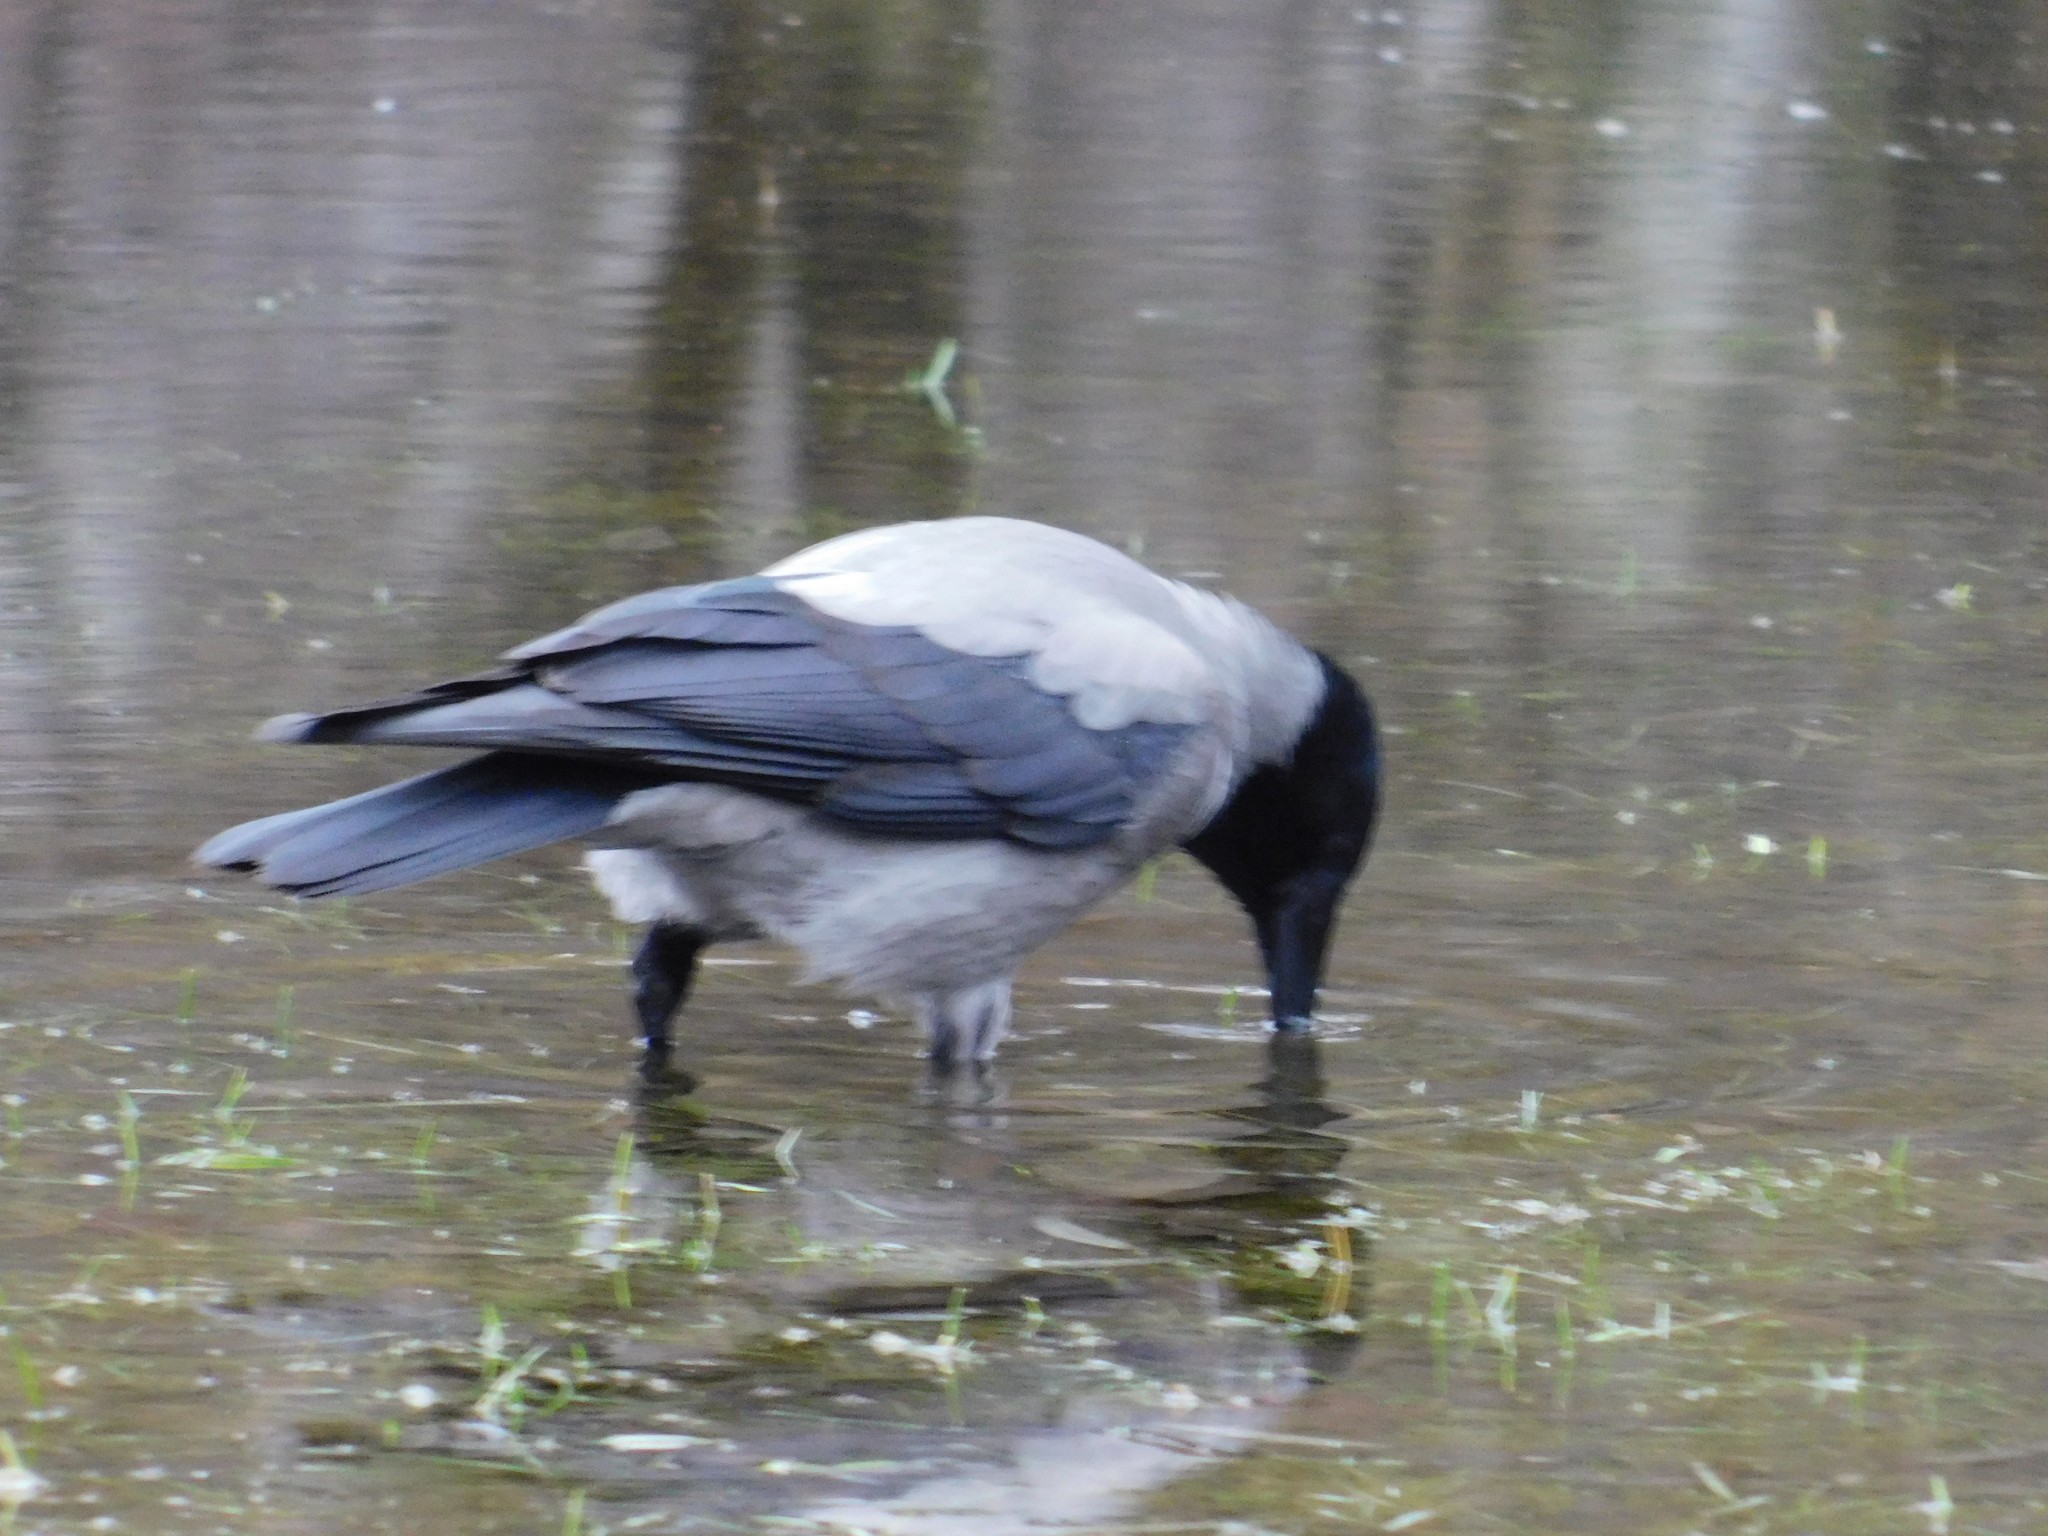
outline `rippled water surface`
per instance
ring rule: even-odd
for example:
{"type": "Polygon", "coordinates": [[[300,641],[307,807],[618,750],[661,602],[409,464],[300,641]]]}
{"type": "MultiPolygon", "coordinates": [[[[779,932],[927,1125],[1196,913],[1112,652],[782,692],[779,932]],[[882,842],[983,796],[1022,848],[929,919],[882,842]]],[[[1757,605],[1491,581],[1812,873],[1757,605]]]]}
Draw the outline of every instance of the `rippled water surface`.
{"type": "Polygon", "coordinates": [[[2043,6],[1741,0],[1401,5],[792,0],[791,4],[26,2],[0,15],[0,1529],[28,1532],[1005,1532],[2025,1533],[2048,1528],[2047,734],[2043,6]],[[692,1094],[636,1087],[618,931],[560,851],[349,904],[291,905],[183,862],[220,825],[378,783],[418,760],[254,745],[261,717],[425,683],[630,590],[737,573],[842,528],[974,509],[1051,519],[1248,597],[1353,667],[1381,705],[1394,775],[1381,843],[1350,904],[1315,1042],[1267,1040],[1243,920],[1192,863],[1171,861],[1034,959],[996,1079],[926,1085],[907,1023],[803,983],[772,949],[721,955],[684,1022],[692,1094]]]}

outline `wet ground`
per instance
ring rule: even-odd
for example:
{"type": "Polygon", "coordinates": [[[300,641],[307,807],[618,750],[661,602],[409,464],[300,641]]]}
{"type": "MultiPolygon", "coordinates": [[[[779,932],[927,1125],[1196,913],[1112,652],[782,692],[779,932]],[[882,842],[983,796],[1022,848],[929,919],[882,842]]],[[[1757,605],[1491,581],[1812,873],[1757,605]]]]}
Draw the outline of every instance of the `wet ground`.
{"type": "Polygon", "coordinates": [[[1733,3],[1314,5],[738,4],[30,4],[0,16],[0,1528],[26,1533],[328,1531],[1964,1533],[2048,1529],[2048,883],[2048,593],[2042,7],[1733,3]],[[693,1094],[637,1090],[617,931],[560,852],[352,904],[291,905],[187,869],[185,851],[226,822],[368,786],[419,761],[252,745],[261,717],[433,680],[626,591],[736,572],[843,527],[976,508],[1050,518],[1251,598],[1356,669],[1382,707],[1394,776],[1381,844],[1350,906],[1315,1042],[1268,1040],[1241,918],[1190,862],[1170,862],[1035,959],[994,1080],[927,1085],[906,1022],[801,983],[784,955],[733,950],[709,971],[684,1027],[693,1094]]]}

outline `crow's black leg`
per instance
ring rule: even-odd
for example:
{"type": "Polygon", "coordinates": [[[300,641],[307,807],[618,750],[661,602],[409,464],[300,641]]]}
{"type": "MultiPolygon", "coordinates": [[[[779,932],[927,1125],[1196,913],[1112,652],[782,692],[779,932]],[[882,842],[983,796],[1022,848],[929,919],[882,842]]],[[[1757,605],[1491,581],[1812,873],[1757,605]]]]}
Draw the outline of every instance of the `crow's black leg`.
{"type": "Polygon", "coordinates": [[[916,1010],[927,1036],[927,1058],[934,1077],[949,1076],[957,1066],[970,1061],[978,1071],[991,1060],[1012,1019],[1011,979],[1004,977],[950,993],[929,995],[917,1000],[916,1010]]]}
{"type": "Polygon", "coordinates": [[[635,1004],[648,1064],[665,1065],[672,1050],[670,1022],[689,994],[699,955],[709,939],[702,931],[679,925],[658,923],[652,926],[631,964],[636,983],[635,1004]]]}

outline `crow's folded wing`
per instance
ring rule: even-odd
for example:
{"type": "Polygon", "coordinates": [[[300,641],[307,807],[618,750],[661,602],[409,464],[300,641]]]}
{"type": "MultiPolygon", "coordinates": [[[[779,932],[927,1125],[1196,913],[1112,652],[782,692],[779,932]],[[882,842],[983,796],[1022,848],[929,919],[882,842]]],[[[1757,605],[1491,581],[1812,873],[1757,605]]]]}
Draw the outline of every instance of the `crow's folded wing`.
{"type": "Polygon", "coordinates": [[[1085,847],[1104,841],[1129,820],[1145,790],[1196,726],[1140,720],[1105,729],[1082,724],[1067,698],[1034,682],[1034,654],[966,655],[907,625],[868,625],[830,617],[768,580],[750,579],[644,593],[509,653],[505,668],[398,699],[315,716],[285,716],[264,728],[269,740],[402,743],[550,753],[628,763],[685,778],[709,779],[804,803],[851,827],[885,835],[942,838],[1003,836],[1044,847],[1085,847]]]}

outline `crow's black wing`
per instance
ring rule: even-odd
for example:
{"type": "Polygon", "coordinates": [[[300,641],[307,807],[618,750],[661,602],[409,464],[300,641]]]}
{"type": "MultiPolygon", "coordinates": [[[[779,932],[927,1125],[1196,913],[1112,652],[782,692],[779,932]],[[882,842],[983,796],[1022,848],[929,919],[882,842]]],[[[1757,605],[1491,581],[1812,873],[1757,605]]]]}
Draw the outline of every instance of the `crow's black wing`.
{"type": "Polygon", "coordinates": [[[1063,699],[1029,682],[1026,656],[978,657],[949,650],[911,628],[860,625],[829,618],[762,578],[644,593],[508,654],[508,666],[403,698],[319,715],[284,717],[264,729],[269,739],[462,746],[609,760],[686,779],[709,779],[808,804],[850,827],[887,835],[945,838],[1003,836],[1044,847],[1085,847],[1104,841],[1130,817],[1139,794],[1191,728],[1145,723],[1098,731],[1079,724],[1063,699]]]}

